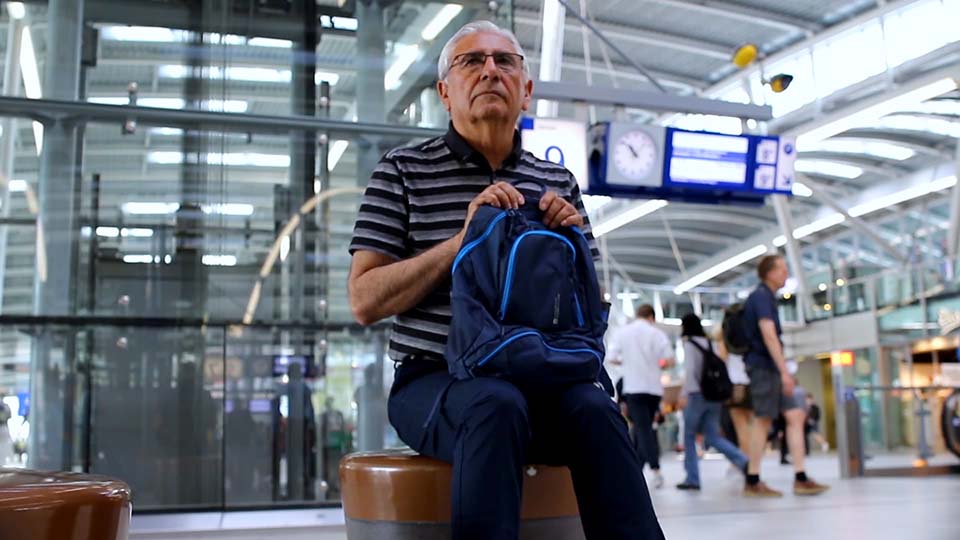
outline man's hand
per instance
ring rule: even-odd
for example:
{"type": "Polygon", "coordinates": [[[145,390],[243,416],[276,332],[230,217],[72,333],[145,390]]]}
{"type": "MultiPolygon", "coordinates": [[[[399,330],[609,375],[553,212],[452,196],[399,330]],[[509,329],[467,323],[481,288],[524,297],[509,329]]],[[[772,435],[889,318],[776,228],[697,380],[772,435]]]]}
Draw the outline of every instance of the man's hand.
{"type": "Polygon", "coordinates": [[[573,226],[583,227],[583,218],[574,206],[563,198],[558,196],[556,192],[548,190],[541,199],[539,205],[540,210],[544,212],[544,216],[543,223],[550,228],[573,226]]]}
{"type": "Polygon", "coordinates": [[[795,387],[795,383],[793,377],[789,373],[781,372],[781,380],[782,384],[783,394],[787,396],[792,396],[794,392],[795,387]]]}
{"type": "Polygon", "coordinates": [[[481,206],[487,204],[498,208],[511,209],[515,209],[524,204],[524,197],[514,186],[509,183],[501,181],[489,186],[472,200],[468,206],[467,215],[464,224],[464,231],[466,230],[476,211],[481,206]]]}

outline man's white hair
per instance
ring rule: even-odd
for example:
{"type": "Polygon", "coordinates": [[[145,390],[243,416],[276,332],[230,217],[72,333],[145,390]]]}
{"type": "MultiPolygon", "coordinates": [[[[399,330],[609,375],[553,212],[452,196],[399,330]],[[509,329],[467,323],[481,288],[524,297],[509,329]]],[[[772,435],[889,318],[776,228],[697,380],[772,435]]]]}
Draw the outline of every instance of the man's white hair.
{"type": "Polygon", "coordinates": [[[442,49],[438,62],[438,77],[440,81],[445,80],[451,68],[452,56],[454,50],[458,42],[468,35],[477,32],[485,32],[498,34],[510,40],[517,53],[524,57],[523,62],[523,67],[524,73],[529,79],[529,70],[524,51],[517,38],[511,31],[501,28],[489,21],[483,20],[468,23],[459,29],[448,41],[442,49]]]}

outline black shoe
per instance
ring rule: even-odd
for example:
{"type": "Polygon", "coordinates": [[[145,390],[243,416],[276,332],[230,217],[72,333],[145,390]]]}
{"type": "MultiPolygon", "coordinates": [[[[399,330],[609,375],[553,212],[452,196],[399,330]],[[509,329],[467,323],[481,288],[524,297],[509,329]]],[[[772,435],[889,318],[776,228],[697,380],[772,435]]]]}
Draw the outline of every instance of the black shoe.
{"type": "Polygon", "coordinates": [[[700,491],[700,486],[695,484],[690,483],[685,481],[685,482],[681,483],[676,486],[678,490],[691,491],[700,491]]]}

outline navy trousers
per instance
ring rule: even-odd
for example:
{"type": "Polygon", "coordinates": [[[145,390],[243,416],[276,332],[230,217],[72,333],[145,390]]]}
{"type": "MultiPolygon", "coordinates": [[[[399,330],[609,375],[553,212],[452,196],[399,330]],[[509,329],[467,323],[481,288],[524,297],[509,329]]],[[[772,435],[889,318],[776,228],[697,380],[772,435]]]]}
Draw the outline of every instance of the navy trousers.
{"type": "Polygon", "coordinates": [[[454,540],[514,540],[518,539],[523,468],[528,463],[569,466],[584,528],[588,540],[659,540],[663,538],[639,464],[618,407],[601,388],[584,382],[547,393],[525,394],[508,382],[487,377],[455,382],[443,363],[410,359],[399,364],[388,404],[389,418],[401,439],[421,454],[453,464],[452,525],[454,540]]]}

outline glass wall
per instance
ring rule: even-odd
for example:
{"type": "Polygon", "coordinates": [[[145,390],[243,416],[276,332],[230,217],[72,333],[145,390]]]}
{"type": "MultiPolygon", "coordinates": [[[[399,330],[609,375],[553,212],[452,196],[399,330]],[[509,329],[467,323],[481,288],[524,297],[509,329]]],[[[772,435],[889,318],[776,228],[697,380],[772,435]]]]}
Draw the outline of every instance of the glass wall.
{"type": "Polygon", "coordinates": [[[388,323],[364,329],[353,323],[347,300],[348,247],[361,190],[378,158],[387,150],[440,134],[448,119],[433,90],[439,49],[461,24],[482,17],[510,27],[510,2],[358,2],[348,11],[333,0],[163,2],[88,0],[82,3],[2,2],[0,49],[5,71],[0,121],[0,400],[9,411],[10,441],[0,441],[0,465],[87,471],[118,477],[132,485],[136,510],[213,509],[332,503],[339,501],[337,463],[346,452],[400,445],[385,418],[385,401],[394,371],[385,357],[388,323]]]}

